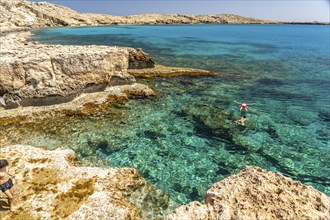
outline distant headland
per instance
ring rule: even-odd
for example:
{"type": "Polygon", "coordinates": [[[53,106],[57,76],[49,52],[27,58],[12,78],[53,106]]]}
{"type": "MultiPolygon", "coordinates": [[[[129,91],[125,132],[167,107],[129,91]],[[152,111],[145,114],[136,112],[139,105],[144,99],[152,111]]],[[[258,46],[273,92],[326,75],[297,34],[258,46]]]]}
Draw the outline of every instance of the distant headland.
{"type": "Polygon", "coordinates": [[[63,6],[51,4],[46,2],[32,2],[21,0],[0,0],[0,11],[1,15],[0,26],[1,32],[6,32],[22,30],[28,30],[34,28],[46,27],[69,26],[112,25],[126,24],[135,25],[160,24],[314,24],[325,25],[330,23],[328,22],[289,22],[265,20],[231,14],[199,15],[177,14],[143,14],[128,16],[115,16],[103,14],[80,13],[63,6]]]}

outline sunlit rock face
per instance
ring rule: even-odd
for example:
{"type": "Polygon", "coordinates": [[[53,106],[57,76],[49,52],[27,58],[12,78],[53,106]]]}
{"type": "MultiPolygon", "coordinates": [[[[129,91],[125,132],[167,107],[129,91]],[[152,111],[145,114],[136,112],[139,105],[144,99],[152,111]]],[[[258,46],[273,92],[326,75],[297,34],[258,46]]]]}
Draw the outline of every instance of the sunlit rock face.
{"type": "Polygon", "coordinates": [[[311,187],[302,184],[289,178],[282,176],[281,174],[268,172],[256,167],[247,167],[236,175],[231,176],[213,185],[207,192],[205,196],[205,205],[198,202],[193,202],[185,206],[179,207],[170,215],[165,219],[322,219],[327,220],[330,215],[330,198],[311,187]]]}
{"type": "MultiPolygon", "coordinates": [[[[195,201],[177,208],[171,214],[167,214],[175,205],[167,194],[147,184],[134,168],[107,168],[89,167],[78,165],[73,151],[66,149],[46,150],[29,146],[13,145],[0,148],[0,156],[9,160],[10,164],[10,171],[14,176],[14,182],[16,190],[15,212],[0,212],[0,219],[24,219],[28,218],[35,219],[95,219],[95,216],[106,219],[149,219],[162,217],[166,219],[272,219],[328,219],[330,212],[330,198],[311,187],[276,173],[267,172],[257,167],[247,167],[239,173],[214,184],[205,194],[205,204],[195,201]]],[[[6,199],[0,199],[2,209],[6,210],[6,199]]]]}
{"type": "Polygon", "coordinates": [[[0,0],[0,6],[1,18],[0,23],[1,31],[3,32],[19,30],[24,30],[32,28],[55,26],[90,25],[95,25],[104,23],[111,24],[115,22],[115,17],[110,15],[106,15],[88,14],[79,13],[66,7],[58,5],[51,4],[46,2],[32,2],[20,0],[0,0]]]}
{"type": "Polygon", "coordinates": [[[79,166],[76,162],[75,158],[75,154],[72,150],[64,149],[58,149],[51,151],[29,146],[15,145],[0,148],[0,158],[6,158],[10,164],[10,171],[14,176],[14,182],[16,193],[14,208],[13,212],[6,211],[8,208],[6,199],[1,197],[0,201],[1,207],[0,218],[5,220],[22,219],[148,219],[148,216],[158,216],[164,210],[170,206],[169,196],[165,193],[147,184],[145,180],[141,177],[135,169],[131,168],[104,168],[79,166]]]}
{"type": "Polygon", "coordinates": [[[95,46],[67,46],[39,44],[35,42],[29,42],[25,40],[26,34],[15,34],[1,37],[2,46],[0,52],[1,56],[0,61],[0,87],[1,105],[8,108],[20,106],[55,104],[70,100],[79,93],[99,91],[104,90],[107,86],[112,85],[132,84],[135,80],[133,76],[129,75],[127,72],[128,67],[133,68],[142,68],[153,67],[154,62],[151,57],[140,49],[127,48],[121,47],[95,46]],[[129,60],[134,59],[134,64],[129,65],[129,60]]]}

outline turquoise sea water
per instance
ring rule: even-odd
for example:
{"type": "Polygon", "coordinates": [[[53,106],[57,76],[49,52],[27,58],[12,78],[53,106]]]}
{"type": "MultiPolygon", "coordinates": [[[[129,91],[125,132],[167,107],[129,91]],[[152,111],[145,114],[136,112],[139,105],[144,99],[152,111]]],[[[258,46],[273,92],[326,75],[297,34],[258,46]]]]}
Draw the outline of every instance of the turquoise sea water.
{"type": "MultiPolygon", "coordinates": [[[[150,85],[158,94],[157,98],[132,100],[111,107],[106,111],[90,116],[80,116],[42,121],[26,129],[26,125],[16,125],[14,129],[21,129],[21,136],[16,142],[41,146],[55,147],[61,145],[74,149],[82,159],[91,161],[98,165],[102,164],[119,167],[135,167],[151,183],[170,194],[171,198],[180,203],[187,203],[193,200],[202,200],[206,191],[213,183],[238,172],[247,165],[255,165],[271,171],[278,171],[285,175],[302,182],[330,195],[330,144],[329,140],[330,102],[329,26],[279,25],[182,25],[178,26],[123,26],[44,29],[34,31],[35,35],[31,39],[46,43],[86,45],[90,44],[126,46],[140,48],[152,55],[158,64],[200,68],[218,72],[218,76],[206,77],[189,77],[159,78],[137,81],[150,85]],[[248,120],[246,128],[237,125],[233,122],[240,118],[239,104],[234,101],[252,103],[247,114],[248,120]]],[[[12,127],[6,127],[9,134],[12,127]]]]}

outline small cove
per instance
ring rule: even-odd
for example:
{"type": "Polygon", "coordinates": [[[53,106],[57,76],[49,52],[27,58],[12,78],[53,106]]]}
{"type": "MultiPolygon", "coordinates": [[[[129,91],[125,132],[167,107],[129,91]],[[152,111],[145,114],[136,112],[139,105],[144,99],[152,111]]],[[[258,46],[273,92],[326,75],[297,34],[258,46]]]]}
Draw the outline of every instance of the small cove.
{"type": "Polygon", "coordinates": [[[218,72],[218,76],[204,77],[189,77],[159,78],[137,81],[147,84],[157,92],[158,97],[149,99],[137,99],[111,106],[106,110],[90,116],[79,116],[45,120],[34,124],[13,125],[1,128],[2,135],[9,136],[11,142],[52,148],[64,146],[75,150],[80,158],[100,166],[135,167],[151,183],[170,194],[171,198],[179,203],[187,203],[194,200],[202,201],[206,191],[213,183],[238,172],[247,165],[259,166],[267,170],[280,172],[330,195],[329,99],[329,26],[281,25],[181,25],[179,26],[124,26],[44,29],[36,30],[32,39],[45,43],[86,45],[90,44],[138,47],[151,54],[159,64],[176,66],[200,68],[218,72]],[[235,101],[253,103],[247,115],[249,119],[246,129],[233,124],[240,117],[239,106],[235,101]],[[19,132],[19,136],[13,135],[19,132]]]}

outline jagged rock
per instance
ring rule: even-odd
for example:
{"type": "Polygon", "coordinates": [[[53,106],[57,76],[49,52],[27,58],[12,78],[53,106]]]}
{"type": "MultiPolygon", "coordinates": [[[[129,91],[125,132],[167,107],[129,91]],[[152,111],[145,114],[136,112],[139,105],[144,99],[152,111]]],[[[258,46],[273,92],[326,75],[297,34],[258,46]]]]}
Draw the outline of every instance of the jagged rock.
{"type": "Polygon", "coordinates": [[[129,49],[129,56],[128,61],[129,65],[128,68],[131,69],[140,69],[149,68],[153,68],[155,63],[148,53],[143,52],[141,48],[137,48],[136,50],[134,49],[129,49]]]}
{"type": "MultiPolygon", "coordinates": [[[[140,50],[125,48],[94,46],[69,46],[45,45],[26,41],[25,37],[20,38],[15,35],[1,36],[0,65],[0,107],[6,105],[13,107],[20,105],[29,105],[46,97],[45,103],[55,103],[72,100],[65,104],[9,110],[1,110],[0,124],[29,121],[62,115],[85,113],[105,107],[111,102],[126,99],[129,94],[146,96],[154,95],[153,91],[145,87],[130,85],[107,87],[108,85],[127,84],[134,83],[134,78],[126,72],[128,68],[138,68],[153,67],[154,61],[146,54],[140,50]],[[78,94],[95,90],[104,90],[93,94],[78,94]]],[[[0,156],[11,161],[12,171],[15,175],[15,184],[18,189],[15,212],[0,212],[1,219],[136,219],[148,219],[154,213],[147,213],[140,209],[154,210],[158,213],[164,213],[163,209],[170,207],[168,195],[146,184],[145,180],[134,169],[128,168],[122,169],[108,168],[76,167],[72,165],[74,154],[71,150],[47,151],[29,146],[3,146],[2,141],[7,137],[0,137],[0,156]],[[150,205],[156,200],[157,207],[150,205]]],[[[256,168],[249,167],[239,173],[215,184],[205,195],[205,204],[195,202],[179,207],[165,219],[328,219],[330,215],[330,199],[321,192],[285,177],[256,168]]],[[[19,0],[0,0],[0,31],[4,32],[51,26],[68,26],[126,24],[185,24],[208,23],[279,23],[232,15],[207,15],[203,16],[174,14],[170,15],[149,14],[120,17],[92,14],[82,14],[67,8],[43,2],[38,3],[19,0]]],[[[202,118],[207,126],[215,126],[206,118],[202,118]]],[[[163,75],[155,70],[145,74],[163,75]]],[[[1,206],[6,203],[1,199],[1,206]]],[[[169,70],[168,75],[174,74],[169,70]]]]}
{"type": "Polygon", "coordinates": [[[205,196],[205,204],[193,202],[185,206],[179,207],[171,214],[165,218],[169,220],[180,219],[188,219],[192,220],[203,219],[299,219],[329,219],[330,213],[330,198],[310,186],[306,186],[297,181],[294,181],[290,178],[285,177],[278,173],[268,172],[257,167],[247,167],[239,173],[214,184],[207,192],[205,196]]]}

